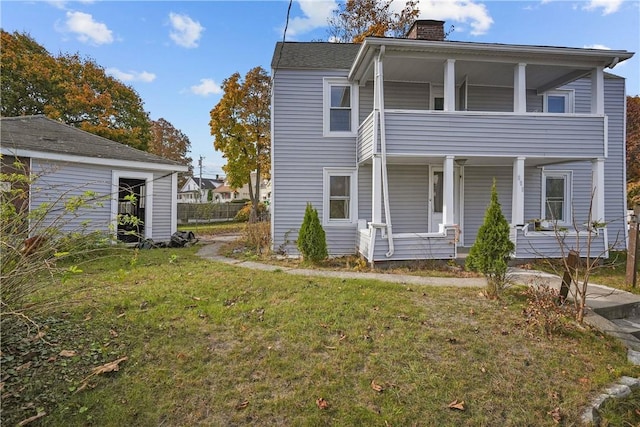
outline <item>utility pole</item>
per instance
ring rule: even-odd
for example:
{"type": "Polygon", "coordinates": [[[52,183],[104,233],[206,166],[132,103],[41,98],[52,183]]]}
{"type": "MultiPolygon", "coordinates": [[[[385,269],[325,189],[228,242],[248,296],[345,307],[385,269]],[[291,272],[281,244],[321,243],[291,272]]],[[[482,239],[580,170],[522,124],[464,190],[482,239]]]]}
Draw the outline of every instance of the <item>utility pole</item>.
{"type": "Polygon", "coordinates": [[[202,162],[204,158],[202,155],[200,155],[199,160],[199,192],[200,200],[201,202],[203,197],[202,182],[202,162]]]}

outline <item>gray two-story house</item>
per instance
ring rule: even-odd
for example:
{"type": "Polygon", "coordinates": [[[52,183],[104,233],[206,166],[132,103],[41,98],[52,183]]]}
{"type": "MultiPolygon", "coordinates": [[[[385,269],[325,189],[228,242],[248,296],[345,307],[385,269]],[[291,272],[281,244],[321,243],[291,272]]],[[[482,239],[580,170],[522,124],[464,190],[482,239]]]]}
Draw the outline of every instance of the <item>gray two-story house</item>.
{"type": "Polygon", "coordinates": [[[624,248],[626,240],[625,201],[625,80],[604,71],[634,55],[626,51],[445,41],[442,21],[417,20],[406,38],[368,38],[361,44],[278,42],[272,60],[272,246],[296,256],[295,242],[308,201],[318,210],[331,256],[359,253],[371,262],[392,260],[451,259],[473,244],[489,202],[492,183],[495,178],[503,213],[511,224],[516,258],[555,257],[572,248],[583,249],[589,240],[592,254],[605,254],[610,247],[624,248]]]}

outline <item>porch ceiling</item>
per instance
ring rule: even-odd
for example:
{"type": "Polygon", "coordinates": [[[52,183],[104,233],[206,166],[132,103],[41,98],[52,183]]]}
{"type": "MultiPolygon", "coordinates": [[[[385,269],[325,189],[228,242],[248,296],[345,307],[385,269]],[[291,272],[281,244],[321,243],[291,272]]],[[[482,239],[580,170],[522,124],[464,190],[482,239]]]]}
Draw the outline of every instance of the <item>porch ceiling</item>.
{"type": "Polygon", "coordinates": [[[526,72],[527,89],[544,90],[571,82],[599,66],[610,67],[633,56],[632,52],[613,50],[585,49],[561,47],[510,45],[445,41],[440,42],[417,40],[379,38],[366,38],[349,73],[349,78],[362,84],[373,79],[373,61],[380,51],[384,49],[383,62],[385,80],[421,82],[443,83],[444,68],[443,64],[446,59],[455,59],[456,83],[461,83],[467,76],[469,84],[513,87],[514,66],[519,63],[527,63],[526,72]]]}
{"type": "MultiPolygon", "coordinates": [[[[511,167],[516,157],[511,157],[507,156],[499,157],[494,156],[489,157],[458,156],[455,158],[457,166],[484,167],[507,166],[511,167]]],[[[445,156],[426,156],[404,155],[387,155],[387,165],[439,165],[443,164],[445,156]]],[[[539,167],[557,164],[564,164],[579,161],[586,161],[592,159],[584,158],[543,158],[527,157],[525,160],[525,167],[539,167]]],[[[370,163],[369,159],[368,161],[364,163],[370,163]]]]}
{"type": "MultiPolygon", "coordinates": [[[[444,69],[443,60],[437,60],[422,58],[410,58],[393,57],[383,60],[384,79],[390,81],[423,82],[429,82],[440,85],[444,83],[444,69]]],[[[458,60],[455,64],[456,84],[461,84],[466,78],[469,85],[497,86],[502,87],[513,87],[515,64],[491,62],[482,62],[466,60],[458,60]]],[[[531,64],[526,66],[526,81],[527,89],[536,90],[543,88],[550,83],[555,82],[567,83],[590,72],[589,68],[581,68],[561,66],[546,66],[531,64]]],[[[367,76],[367,81],[373,78],[372,70],[367,76]]]]}

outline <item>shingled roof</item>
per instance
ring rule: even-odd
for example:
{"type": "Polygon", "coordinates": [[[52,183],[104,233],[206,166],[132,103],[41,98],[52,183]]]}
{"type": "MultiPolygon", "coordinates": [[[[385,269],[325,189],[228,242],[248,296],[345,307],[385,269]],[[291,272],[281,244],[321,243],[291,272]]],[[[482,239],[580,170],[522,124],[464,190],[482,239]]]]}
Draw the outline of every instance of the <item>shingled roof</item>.
{"type": "Polygon", "coordinates": [[[0,146],[5,150],[23,150],[27,151],[104,159],[120,160],[178,166],[177,171],[186,167],[175,161],[166,159],[90,133],[55,120],[50,119],[42,115],[35,116],[6,117],[0,118],[0,146]]]}
{"type": "Polygon", "coordinates": [[[322,69],[350,69],[357,54],[361,46],[360,44],[344,43],[312,42],[277,42],[271,64],[271,68],[299,68],[322,69]]]}

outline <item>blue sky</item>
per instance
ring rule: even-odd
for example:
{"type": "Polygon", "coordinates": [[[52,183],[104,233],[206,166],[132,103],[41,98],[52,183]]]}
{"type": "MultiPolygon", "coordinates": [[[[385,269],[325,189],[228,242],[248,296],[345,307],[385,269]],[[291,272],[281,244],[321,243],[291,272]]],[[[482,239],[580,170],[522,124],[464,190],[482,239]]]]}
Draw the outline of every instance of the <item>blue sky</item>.
{"type": "MultiPolygon", "coordinates": [[[[210,111],[221,98],[220,83],[236,71],[243,75],[254,66],[261,66],[269,71],[275,43],[282,40],[289,2],[284,0],[264,1],[5,1],[0,6],[0,23],[5,31],[27,32],[51,53],[78,53],[92,58],[110,73],[135,89],[141,95],[151,119],[165,118],[188,136],[192,144],[191,154],[198,174],[197,159],[203,157],[203,176],[210,177],[221,174],[224,161],[220,153],[214,151],[208,124],[210,111]]],[[[637,52],[633,58],[608,71],[627,78],[627,94],[640,95],[640,0],[548,0],[526,1],[468,0],[420,0],[421,19],[445,19],[447,30],[452,24],[455,28],[449,40],[577,47],[595,47],[637,52]]],[[[337,3],[333,0],[293,0],[286,39],[290,41],[327,40],[326,22],[337,3]]],[[[394,7],[401,7],[405,1],[394,0],[394,7]]]]}

